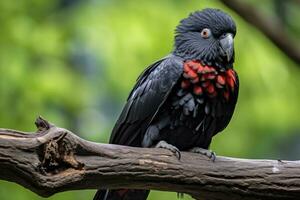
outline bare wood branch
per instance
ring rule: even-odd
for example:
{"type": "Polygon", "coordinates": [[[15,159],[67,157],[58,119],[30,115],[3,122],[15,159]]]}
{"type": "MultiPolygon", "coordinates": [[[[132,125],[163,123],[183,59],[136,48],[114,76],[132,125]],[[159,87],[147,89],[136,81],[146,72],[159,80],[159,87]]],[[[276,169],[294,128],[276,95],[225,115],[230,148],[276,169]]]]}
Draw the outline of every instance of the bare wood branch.
{"type": "Polygon", "coordinates": [[[298,199],[300,195],[300,161],[253,160],[219,157],[213,162],[205,157],[197,154],[182,152],[182,160],[178,160],[170,151],[159,149],[137,148],[115,145],[90,142],[80,138],[66,129],[56,127],[39,117],[36,122],[38,129],[37,133],[26,133],[14,130],[0,129],[0,179],[15,182],[42,196],[47,197],[56,193],[69,190],[108,188],[123,188],[152,189],[181,192],[189,194],[198,199],[222,200],[253,199],[298,199]]]}
{"type": "Polygon", "coordinates": [[[277,22],[276,19],[271,19],[266,15],[262,13],[256,8],[249,4],[244,1],[238,0],[219,0],[234,11],[239,15],[245,20],[256,27],[274,43],[278,48],[282,50],[282,52],[295,62],[300,64],[300,49],[297,42],[290,38],[288,33],[286,33],[284,28],[281,23],[277,22]]]}

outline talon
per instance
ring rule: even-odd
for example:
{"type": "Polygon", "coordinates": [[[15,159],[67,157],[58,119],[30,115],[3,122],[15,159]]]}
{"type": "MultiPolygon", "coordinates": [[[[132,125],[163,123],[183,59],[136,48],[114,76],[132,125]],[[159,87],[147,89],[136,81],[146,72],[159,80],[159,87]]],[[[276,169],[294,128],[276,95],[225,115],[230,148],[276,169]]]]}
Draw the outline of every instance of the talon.
{"type": "Polygon", "coordinates": [[[214,163],[216,159],[216,153],[212,151],[211,154],[211,159],[214,163]]]}
{"type": "Polygon", "coordinates": [[[181,158],[181,154],[179,150],[175,152],[175,155],[179,161],[181,158]]]}
{"type": "Polygon", "coordinates": [[[216,159],[216,153],[212,151],[198,147],[195,147],[191,149],[190,152],[201,154],[207,157],[214,162],[216,159]]]}
{"type": "Polygon", "coordinates": [[[181,154],[178,148],[170,144],[165,141],[161,140],[163,141],[158,142],[155,147],[157,148],[161,148],[169,150],[178,158],[179,161],[181,158],[181,154]]]}

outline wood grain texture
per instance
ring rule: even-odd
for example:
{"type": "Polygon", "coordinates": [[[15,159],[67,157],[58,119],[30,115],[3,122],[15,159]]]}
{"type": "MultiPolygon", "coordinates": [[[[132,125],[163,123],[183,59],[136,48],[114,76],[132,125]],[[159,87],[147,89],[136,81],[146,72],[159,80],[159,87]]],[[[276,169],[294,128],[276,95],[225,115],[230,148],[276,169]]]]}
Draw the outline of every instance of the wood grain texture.
{"type": "Polygon", "coordinates": [[[59,192],[71,190],[107,188],[125,188],[150,189],[181,192],[189,194],[198,199],[220,200],[251,199],[300,199],[300,161],[254,160],[231,158],[217,156],[215,163],[202,155],[184,152],[180,161],[171,152],[161,149],[137,148],[115,145],[94,143],[80,138],[66,129],[56,127],[40,117],[36,122],[38,129],[37,133],[28,133],[0,128],[0,179],[15,182],[44,197],[52,195],[59,192]]]}

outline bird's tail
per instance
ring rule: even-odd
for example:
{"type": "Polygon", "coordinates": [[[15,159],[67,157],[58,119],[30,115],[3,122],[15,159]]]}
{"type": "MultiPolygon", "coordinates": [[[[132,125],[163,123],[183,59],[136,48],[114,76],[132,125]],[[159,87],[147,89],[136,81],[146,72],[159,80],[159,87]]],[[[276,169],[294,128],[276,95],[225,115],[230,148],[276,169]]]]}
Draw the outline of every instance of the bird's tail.
{"type": "Polygon", "coordinates": [[[149,190],[145,190],[127,189],[120,189],[116,190],[98,190],[93,199],[94,200],[146,200],[148,196],[149,192],[149,190]]]}

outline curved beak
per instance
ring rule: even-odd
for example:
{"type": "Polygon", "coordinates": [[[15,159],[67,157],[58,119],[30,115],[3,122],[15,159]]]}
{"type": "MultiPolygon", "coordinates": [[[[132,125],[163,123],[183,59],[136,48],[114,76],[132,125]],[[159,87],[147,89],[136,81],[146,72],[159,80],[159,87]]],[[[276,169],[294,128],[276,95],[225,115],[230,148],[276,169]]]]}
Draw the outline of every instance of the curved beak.
{"type": "Polygon", "coordinates": [[[234,44],[233,35],[231,33],[227,33],[226,35],[222,37],[219,41],[220,41],[221,48],[223,55],[227,57],[227,60],[228,62],[232,59],[234,50],[234,44]]]}

